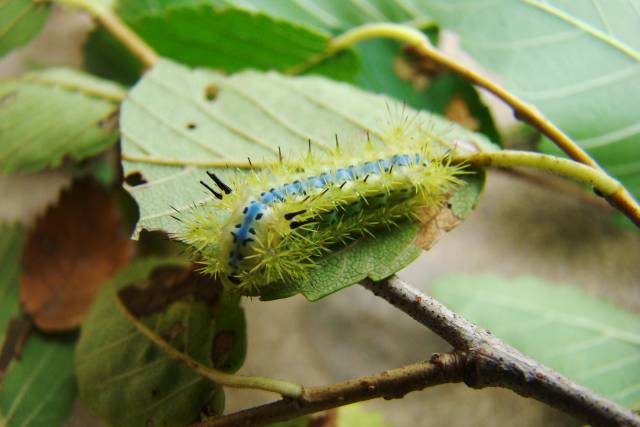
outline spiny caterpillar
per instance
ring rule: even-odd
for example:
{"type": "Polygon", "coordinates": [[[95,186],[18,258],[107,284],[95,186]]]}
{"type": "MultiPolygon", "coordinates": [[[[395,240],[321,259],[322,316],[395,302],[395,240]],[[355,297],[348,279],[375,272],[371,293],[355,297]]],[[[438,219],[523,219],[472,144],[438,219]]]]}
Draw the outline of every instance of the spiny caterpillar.
{"type": "Polygon", "coordinates": [[[189,245],[204,265],[204,271],[220,278],[224,284],[246,294],[257,294],[262,286],[275,283],[290,283],[303,280],[320,257],[366,235],[375,237],[375,229],[392,227],[403,221],[417,220],[420,209],[439,206],[461,181],[456,177],[461,171],[459,166],[452,166],[446,151],[437,149],[428,134],[419,140],[406,130],[396,127],[377,144],[367,137],[357,150],[341,148],[336,135],[336,148],[328,153],[312,154],[309,143],[309,154],[298,161],[279,162],[272,169],[239,173],[227,184],[216,175],[207,171],[216,188],[201,181],[214,197],[182,217],[183,231],[176,236],[189,245]]]}

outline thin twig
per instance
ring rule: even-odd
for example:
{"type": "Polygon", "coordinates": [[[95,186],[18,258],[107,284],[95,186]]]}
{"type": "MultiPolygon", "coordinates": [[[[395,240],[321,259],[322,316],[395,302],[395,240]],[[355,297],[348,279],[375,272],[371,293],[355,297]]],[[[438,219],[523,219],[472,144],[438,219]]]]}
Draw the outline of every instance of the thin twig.
{"type": "Polygon", "coordinates": [[[570,414],[595,426],[640,426],[640,416],[616,403],[599,396],[594,392],[569,380],[565,377],[519,352],[501,341],[485,330],[470,322],[432,298],[394,276],[386,281],[375,283],[369,281],[362,285],[432,330],[456,348],[467,352],[464,382],[472,388],[497,387],[507,388],[525,397],[531,397],[570,414]]]}
{"type": "Polygon", "coordinates": [[[71,6],[86,11],[96,19],[98,23],[108,31],[130,51],[134,55],[141,61],[145,68],[149,68],[155,64],[159,58],[158,54],[136,33],[130,28],[114,13],[111,10],[95,0],[53,0],[54,2],[71,6]]]}
{"type": "MultiPolygon", "coordinates": [[[[513,108],[514,112],[518,117],[534,126],[550,139],[568,155],[575,160],[602,171],[600,167],[587,153],[533,106],[522,100],[492,80],[462,65],[433,47],[426,36],[420,30],[404,25],[389,23],[376,23],[363,25],[348,31],[332,40],[329,52],[333,52],[347,48],[361,41],[373,38],[390,38],[404,42],[414,47],[416,51],[461,76],[476,85],[485,88],[513,108]]],[[[608,201],[625,215],[640,228],[640,207],[633,197],[622,185],[619,190],[607,197],[608,201]]]]}
{"type": "Polygon", "coordinates": [[[387,371],[374,375],[321,387],[307,388],[299,399],[285,399],[231,414],[205,420],[191,427],[230,427],[257,426],[291,419],[296,417],[337,407],[360,401],[382,397],[386,399],[401,398],[407,393],[442,384],[459,382],[463,380],[465,361],[465,352],[441,353],[429,361],[387,371]]]}

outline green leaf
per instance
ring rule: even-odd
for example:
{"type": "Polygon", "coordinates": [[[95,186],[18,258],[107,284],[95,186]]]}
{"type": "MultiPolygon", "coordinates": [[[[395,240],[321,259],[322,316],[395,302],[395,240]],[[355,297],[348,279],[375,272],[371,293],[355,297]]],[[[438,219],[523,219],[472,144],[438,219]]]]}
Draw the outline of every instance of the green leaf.
{"type": "Polygon", "coordinates": [[[24,230],[19,226],[0,225],[0,347],[3,358],[0,368],[0,424],[4,427],[44,427],[61,425],[70,413],[72,404],[77,394],[73,372],[73,354],[74,336],[51,338],[34,331],[30,334],[19,358],[3,359],[14,351],[7,349],[6,332],[11,320],[20,316],[19,293],[20,264],[24,237],[24,230]],[[5,349],[11,353],[4,353],[5,349]]]}
{"type": "Polygon", "coordinates": [[[375,238],[361,239],[319,260],[317,268],[311,272],[309,279],[303,282],[291,284],[283,283],[275,283],[265,288],[261,293],[261,300],[266,301],[289,297],[301,292],[309,301],[316,301],[367,278],[374,280],[381,280],[404,268],[417,258],[423,252],[414,242],[420,227],[415,224],[404,224],[396,229],[377,233],[375,238]]]}
{"type": "Polygon", "coordinates": [[[461,176],[465,183],[465,185],[461,187],[459,191],[452,195],[449,201],[452,211],[456,217],[463,219],[467,217],[475,208],[484,187],[486,176],[484,170],[482,170],[461,176]]]}
{"type": "Polygon", "coordinates": [[[338,251],[333,252],[319,261],[318,267],[311,272],[309,280],[298,285],[300,291],[309,301],[315,301],[369,277],[373,280],[381,280],[404,268],[413,261],[421,254],[421,249],[413,243],[420,227],[415,224],[405,224],[396,229],[377,233],[375,238],[362,239],[338,251]]]}
{"type": "Polygon", "coordinates": [[[468,276],[456,275],[438,281],[431,289],[434,296],[454,310],[483,327],[490,329],[492,333],[526,354],[605,396],[627,406],[636,407],[640,404],[640,317],[604,301],[597,300],[579,289],[568,286],[554,286],[534,278],[506,279],[490,276],[468,276]]]}
{"type": "Polygon", "coordinates": [[[0,3],[0,58],[13,49],[24,45],[37,35],[47,19],[50,11],[50,4],[46,2],[36,2],[32,0],[5,0],[0,3]]]}
{"type": "MultiPolygon", "coordinates": [[[[133,283],[146,283],[146,290],[152,293],[144,298],[143,303],[153,302],[153,295],[160,295],[165,278],[180,277],[186,264],[182,259],[150,258],[136,263],[120,274],[102,291],[84,323],[76,354],[76,368],[81,396],[92,410],[111,424],[123,427],[145,425],[182,426],[196,420],[203,409],[210,403],[220,411],[222,389],[169,358],[137,329],[125,316],[119,305],[117,291],[133,283]],[[156,282],[150,279],[159,274],[156,282]]],[[[244,358],[246,345],[244,317],[237,298],[224,297],[212,306],[204,300],[187,297],[172,302],[164,309],[143,316],[144,324],[176,348],[201,363],[231,372],[239,368],[244,358]]],[[[215,286],[207,281],[206,286],[215,286]]]]}
{"type": "Polygon", "coordinates": [[[0,388],[0,425],[8,427],[40,427],[61,426],[71,413],[72,406],[77,394],[73,365],[73,356],[75,337],[51,337],[35,332],[30,335],[19,360],[12,362],[0,388]]]}
{"type": "Polygon", "coordinates": [[[116,142],[117,132],[113,115],[117,111],[118,103],[125,95],[121,88],[113,84],[76,71],[65,69],[50,69],[44,71],[28,74],[18,79],[6,81],[0,84],[0,172],[5,173],[36,171],[48,167],[58,167],[66,156],[79,161],[100,152],[116,142]]]}
{"type": "Polygon", "coordinates": [[[402,57],[402,44],[392,40],[378,39],[360,43],[357,47],[362,59],[362,66],[355,83],[360,87],[371,92],[387,94],[415,108],[433,110],[431,97],[426,97],[424,91],[417,90],[409,81],[401,80],[396,74],[394,67],[394,62],[397,58],[402,57]]]}
{"type": "Polygon", "coordinates": [[[260,12],[230,7],[216,7],[209,1],[168,1],[149,5],[146,1],[138,0],[124,3],[119,11],[127,23],[161,55],[191,66],[206,66],[210,68],[223,70],[229,73],[248,68],[264,70],[273,69],[282,71],[295,69],[299,72],[304,71],[323,74],[351,81],[357,69],[357,61],[352,50],[343,51],[334,58],[320,59],[326,50],[330,38],[328,34],[269,16],[260,12]]]}
{"type": "Polygon", "coordinates": [[[392,427],[391,424],[387,423],[381,413],[374,411],[370,411],[363,409],[363,405],[357,403],[341,407],[318,415],[313,417],[309,416],[305,416],[283,422],[269,424],[268,427],[308,427],[329,425],[337,427],[392,427]]]}
{"type": "Polygon", "coordinates": [[[434,80],[429,86],[426,92],[425,96],[429,101],[429,109],[435,113],[444,114],[453,100],[457,97],[463,100],[466,107],[469,111],[470,116],[478,122],[477,131],[482,133],[495,142],[500,142],[501,138],[497,130],[490,111],[482,102],[477,91],[470,82],[459,76],[451,72],[444,72],[438,76],[434,80]]]}
{"type": "Polygon", "coordinates": [[[353,404],[341,407],[340,407],[337,414],[336,427],[393,427],[384,418],[382,414],[378,412],[365,410],[361,404],[353,404]]]}
{"type": "Polygon", "coordinates": [[[20,266],[22,251],[22,246],[24,241],[25,235],[23,228],[19,225],[14,225],[0,224],[0,349],[4,340],[4,335],[11,318],[17,315],[20,311],[19,304],[19,288],[20,266]]]}
{"type": "MultiPolygon", "coordinates": [[[[423,1],[430,15],[444,27],[451,28],[460,35],[462,44],[482,65],[506,78],[508,87],[515,93],[534,105],[592,155],[604,168],[622,181],[633,194],[640,196],[640,126],[637,113],[640,109],[640,28],[638,21],[640,1],[634,0],[615,2],[549,2],[538,0],[512,1],[468,0],[453,2],[446,0],[423,1]]],[[[543,150],[558,152],[550,149],[550,144],[543,144],[543,150]]]]}
{"type": "MultiPolygon", "coordinates": [[[[457,95],[463,98],[467,104],[473,117],[477,119],[480,126],[478,130],[497,143],[500,139],[489,111],[480,100],[477,91],[469,82],[449,72],[445,71],[430,84],[427,91],[415,88],[411,83],[400,79],[394,68],[394,61],[405,56],[402,51],[403,44],[392,40],[379,39],[362,42],[355,47],[361,59],[361,66],[355,81],[358,86],[369,91],[388,95],[419,109],[425,109],[442,114],[453,97],[457,95]]],[[[376,22],[396,22],[416,26],[428,33],[433,43],[437,43],[438,31],[428,14],[424,2],[388,1],[349,1],[335,0],[310,1],[303,3],[287,3],[277,0],[224,1],[238,7],[261,12],[307,27],[338,34],[359,25],[376,22]]]]}
{"type": "Polygon", "coordinates": [[[84,54],[84,65],[87,71],[99,77],[116,81],[125,85],[129,86],[135,83],[142,74],[144,68],[141,62],[126,48],[121,44],[105,29],[98,27],[90,33],[83,48],[84,54]]]}
{"type": "MultiPolygon", "coordinates": [[[[211,3],[220,4],[230,4],[247,10],[260,11],[273,16],[310,27],[336,34],[359,25],[375,22],[409,22],[414,23],[423,28],[431,23],[426,12],[426,7],[422,2],[412,0],[408,1],[402,0],[391,1],[385,0],[360,0],[356,1],[332,0],[312,0],[301,2],[284,2],[280,0],[210,0],[211,3]]],[[[177,0],[181,1],[194,1],[192,0],[177,0]]]]}
{"type": "MultiPolygon", "coordinates": [[[[387,106],[392,101],[388,98],[367,93],[347,85],[316,77],[287,77],[274,73],[245,72],[228,77],[202,70],[193,70],[163,60],[135,86],[122,106],[123,162],[125,177],[139,172],[148,183],[129,189],[140,206],[138,229],[160,229],[169,232],[179,232],[178,224],[170,216],[174,208],[183,211],[210,197],[197,182],[205,175],[205,166],[223,178],[238,173],[232,168],[223,168],[225,162],[246,164],[246,158],[270,160],[277,158],[278,146],[285,153],[306,153],[309,138],[315,146],[333,147],[335,133],[341,136],[345,147],[358,143],[357,136],[367,133],[378,138],[384,133],[388,119],[387,106]],[[209,93],[215,93],[215,99],[207,98],[209,93]]],[[[333,269],[331,281],[313,275],[304,293],[309,299],[316,299],[349,285],[365,277],[382,278],[411,262],[418,253],[409,234],[415,237],[417,229],[411,226],[398,233],[382,233],[375,239],[364,239],[339,256],[355,261],[351,274],[344,274],[346,265],[336,266],[337,259],[327,259],[327,271],[333,269]],[[344,276],[338,281],[338,272],[344,276]],[[397,257],[388,256],[392,251],[397,257]]],[[[419,117],[437,135],[445,135],[453,140],[471,141],[487,149],[496,148],[483,137],[465,130],[437,116],[421,113],[419,117]]],[[[265,295],[266,299],[299,292],[300,288],[281,286],[265,295]]]]}
{"type": "Polygon", "coordinates": [[[271,427],[308,427],[313,422],[309,416],[301,417],[286,421],[269,424],[266,426],[271,427]]]}

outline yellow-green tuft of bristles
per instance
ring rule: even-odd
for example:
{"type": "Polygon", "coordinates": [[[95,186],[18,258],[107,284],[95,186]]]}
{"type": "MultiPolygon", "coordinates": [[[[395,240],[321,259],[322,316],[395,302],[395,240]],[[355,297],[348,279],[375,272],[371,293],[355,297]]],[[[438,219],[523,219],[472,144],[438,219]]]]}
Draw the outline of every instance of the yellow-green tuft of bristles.
{"type": "Polygon", "coordinates": [[[462,167],[450,165],[450,157],[444,150],[435,150],[428,134],[422,141],[412,137],[399,125],[387,132],[382,145],[366,140],[361,143],[348,145],[359,149],[338,147],[330,152],[309,154],[299,159],[290,158],[274,163],[273,168],[256,171],[239,172],[228,184],[234,190],[219,200],[214,198],[181,215],[183,230],[176,235],[178,239],[188,244],[206,272],[220,278],[224,284],[244,294],[258,294],[261,287],[275,283],[303,282],[322,256],[366,236],[375,238],[377,230],[392,228],[405,221],[417,221],[417,213],[422,209],[441,205],[445,199],[461,182],[458,178],[462,167]],[[235,247],[233,231],[244,220],[243,211],[253,200],[259,201],[262,193],[296,181],[355,165],[391,158],[396,154],[419,155],[428,162],[428,166],[412,162],[407,166],[394,168],[391,173],[377,173],[348,182],[344,185],[330,184],[322,188],[302,194],[288,197],[282,202],[272,203],[264,220],[254,222],[253,241],[243,248],[243,258],[236,267],[230,266],[230,253],[235,247]],[[284,218],[286,214],[301,211],[294,219],[303,225],[292,228],[292,220],[284,218]]]}

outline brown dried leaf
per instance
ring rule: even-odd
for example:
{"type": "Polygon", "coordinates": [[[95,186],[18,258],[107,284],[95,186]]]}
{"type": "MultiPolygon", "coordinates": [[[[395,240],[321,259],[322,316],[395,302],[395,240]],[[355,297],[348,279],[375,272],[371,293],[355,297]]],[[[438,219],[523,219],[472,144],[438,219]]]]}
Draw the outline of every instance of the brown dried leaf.
{"type": "Polygon", "coordinates": [[[419,212],[418,218],[421,225],[421,229],[416,239],[415,244],[428,251],[443,235],[454,228],[463,221],[456,216],[447,204],[443,207],[426,208],[419,212]]]}
{"type": "Polygon", "coordinates": [[[212,283],[212,278],[198,272],[194,264],[189,268],[184,268],[180,266],[170,266],[157,268],[150,275],[148,279],[140,283],[133,284],[123,288],[118,292],[121,300],[131,314],[136,317],[147,316],[162,311],[173,302],[184,299],[190,296],[195,296],[199,299],[205,301],[211,306],[215,306],[220,297],[221,287],[219,283],[212,283]]]}
{"type": "Polygon", "coordinates": [[[38,220],[35,228],[30,234],[23,253],[23,271],[21,282],[20,298],[24,308],[40,329],[47,331],[65,331],[79,326],[100,287],[118,270],[127,264],[133,254],[134,246],[124,225],[122,217],[110,195],[104,188],[92,182],[76,182],[71,189],[64,192],[56,206],[49,208],[43,217],[38,220]]]}

